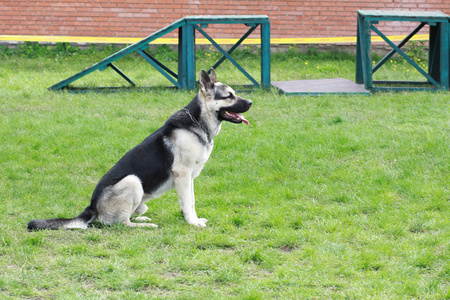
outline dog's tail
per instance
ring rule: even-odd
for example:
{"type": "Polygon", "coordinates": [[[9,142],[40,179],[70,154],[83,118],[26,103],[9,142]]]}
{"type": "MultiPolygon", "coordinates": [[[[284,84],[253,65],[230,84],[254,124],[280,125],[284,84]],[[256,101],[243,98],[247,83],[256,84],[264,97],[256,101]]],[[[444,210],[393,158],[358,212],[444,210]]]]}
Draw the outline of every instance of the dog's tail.
{"type": "Polygon", "coordinates": [[[70,219],[64,219],[60,218],[56,219],[33,220],[28,223],[28,229],[30,230],[53,229],[51,230],[64,229],[87,229],[89,224],[94,221],[97,216],[97,212],[90,207],[92,206],[88,206],[80,215],[74,218],[70,219]]]}

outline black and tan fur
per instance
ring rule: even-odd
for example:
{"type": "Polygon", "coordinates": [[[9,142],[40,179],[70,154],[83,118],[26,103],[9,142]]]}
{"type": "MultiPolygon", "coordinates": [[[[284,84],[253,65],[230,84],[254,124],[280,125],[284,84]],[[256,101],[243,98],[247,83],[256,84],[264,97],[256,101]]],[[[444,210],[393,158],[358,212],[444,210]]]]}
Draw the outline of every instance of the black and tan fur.
{"type": "MultiPolygon", "coordinates": [[[[198,176],[209,157],[213,148],[213,138],[220,132],[222,120],[236,123],[247,122],[240,113],[246,112],[251,106],[251,101],[238,97],[233,89],[226,85],[217,81],[215,73],[211,68],[211,76],[202,70],[200,74],[200,88],[199,92],[188,105],[171,116],[164,125],[149,136],[141,143],[126,153],[98,183],[93,193],[90,205],[77,217],[70,219],[31,220],[28,225],[29,229],[87,228],[91,222],[98,218],[100,223],[108,225],[119,223],[135,227],[158,227],[150,223],[135,223],[130,220],[133,214],[142,216],[147,210],[146,201],[159,197],[169,190],[175,188],[178,195],[181,211],[187,223],[195,226],[206,227],[207,219],[197,217],[195,208],[194,185],[194,179],[198,176]]],[[[136,221],[151,221],[146,217],[136,217],[136,221]]]]}

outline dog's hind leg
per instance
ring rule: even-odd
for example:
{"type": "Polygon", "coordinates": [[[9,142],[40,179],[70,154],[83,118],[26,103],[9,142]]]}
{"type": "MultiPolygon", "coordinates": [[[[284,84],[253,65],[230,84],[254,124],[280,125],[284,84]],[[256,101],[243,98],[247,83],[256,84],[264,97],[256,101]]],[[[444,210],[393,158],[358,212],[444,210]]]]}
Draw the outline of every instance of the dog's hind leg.
{"type": "MultiPolygon", "coordinates": [[[[141,203],[136,209],[133,214],[140,215],[144,214],[148,209],[148,207],[143,203],[141,203]]],[[[138,216],[133,218],[135,221],[144,222],[150,222],[151,220],[150,218],[143,216],[138,216]]]]}
{"type": "MultiPolygon", "coordinates": [[[[145,216],[139,216],[145,213],[148,209],[147,205],[144,204],[144,201],[141,202],[141,203],[136,209],[133,214],[134,215],[139,215],[132,218],[134,221],[143,222],[150,222],[153,220],[145,216]]],[[[153,224],[150,225],[153,227],[158,227],[157,225],[153,224]]]]}
{"type": "Polygon", "coordinates": [[[105,225],[110,225],[116,223],[124,224],[124,225],[132,227],[157,227],[157,225],[149,223],[132,223],[130,220],[132,213],[136,211],[141,204],[144,193],[141,182],[137,176],[129,175],[114,185],[105,189],[97,204],[98,220],[105,225]]]}
{"type": "Polygon", "coordinates": [[[142,201],[138,206],[134,212],[134,214],[141,215],[145,213],[148,209],[147,205],[145,205],[142,201]]]}

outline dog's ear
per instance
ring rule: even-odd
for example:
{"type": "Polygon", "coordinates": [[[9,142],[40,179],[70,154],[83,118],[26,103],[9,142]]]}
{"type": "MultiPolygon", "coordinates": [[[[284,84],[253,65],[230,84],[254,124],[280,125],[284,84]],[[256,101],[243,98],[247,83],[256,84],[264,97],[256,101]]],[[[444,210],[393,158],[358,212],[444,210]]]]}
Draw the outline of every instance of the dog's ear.
{"type": "Polygon", "coordinates": [[[210,78],[213,83],[217,83],[218,82],[217,79],[215,71],[212,67],[210,70],[210,78]]]}
{"type": "Polygon", "coordinates": [[[203,88],[205,90],[209,90],[213,88],[214,83],[211,80],[210,76],[203,70],[201,70],[200,73],[200,79],[199,81],[202,89],[203,88]]]}

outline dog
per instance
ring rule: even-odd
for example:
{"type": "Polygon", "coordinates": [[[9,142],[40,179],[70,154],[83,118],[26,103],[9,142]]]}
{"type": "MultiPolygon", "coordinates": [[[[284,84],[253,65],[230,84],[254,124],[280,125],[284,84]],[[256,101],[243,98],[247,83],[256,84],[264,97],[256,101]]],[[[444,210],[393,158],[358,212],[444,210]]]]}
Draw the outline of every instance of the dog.
{"type": "Polygon", "coordinates": [[[234,90],[227,85],[217,81],[215,72],[212,68],[210,74],[201,69],[199,77],[200,88],[198,93],[188,105],[171,116],[164,125],[127,153],[105,174],[95,187],[90,204],[79,216],[71,219],[57,219],[33,220],[28,223],[28,230],[53,229],[70,229],[74,228],[85,229],[96,219],[104,225],[121,224],[132,227],[159,227],[155,224],[148,223],[151,219],[141,216],[135,217],[136,223],[130,220],[133,214],[142,216],[147,210],[146,201],[159,197],[173,188],[176,189],[182,214],[188,224],[200,227],[205,227],[208,219],[198,217],[195,209],[194,180],[200,173],[211,154],[213,147],[213,138],[220,132],[222,120],[234,123],[249,123],[242,114],[250,109],[252,101],[237,96],[234,90]]]}

